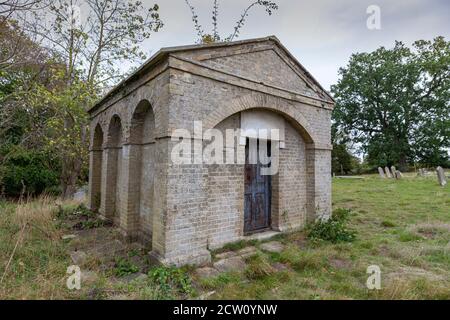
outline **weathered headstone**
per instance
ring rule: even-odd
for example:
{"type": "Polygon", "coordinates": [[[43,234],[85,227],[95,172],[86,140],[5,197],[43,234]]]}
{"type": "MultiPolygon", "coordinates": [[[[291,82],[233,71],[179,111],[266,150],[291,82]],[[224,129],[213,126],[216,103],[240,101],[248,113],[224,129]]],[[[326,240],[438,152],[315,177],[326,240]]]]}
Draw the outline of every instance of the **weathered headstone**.
{"type": "Polygon", "coordinates": [[[403,177],[402,173],[398,170],[396,171],[395,172],[395,178],[398,180],[402,179],[403,177]]]}
{"type": "Polygon", "coordinates": [[[447,179],[445,175],[445,173],[442,167],[438,166],[436,170],[439,183],[442,187],[446,185],[447,183],[447,179]]]}
{"type": "Polygon", "coordinates": [[[396,172],[397,170],[395,166],[391,166],[390,170],[394,178],[396,177],[396,172]]]}
{"type": "Polygon", "coordinates": [[[422,168],[419,168],[417,175],[421,177],[425,176],[424,175],[424,172],[422,168]]]}
{"type": "Polygon", "coordinates": [[[380,167],[378,167],[378,171],[381,178],[385,178],[385,175],[383,169],[380,167]]]}
{"type": "Polygon", "coordinates": [[[385,173],[387,178],[393,178],[393,176],[392,176],[390,171],[388,167],[386,165],[385,169],[385,173]]]}

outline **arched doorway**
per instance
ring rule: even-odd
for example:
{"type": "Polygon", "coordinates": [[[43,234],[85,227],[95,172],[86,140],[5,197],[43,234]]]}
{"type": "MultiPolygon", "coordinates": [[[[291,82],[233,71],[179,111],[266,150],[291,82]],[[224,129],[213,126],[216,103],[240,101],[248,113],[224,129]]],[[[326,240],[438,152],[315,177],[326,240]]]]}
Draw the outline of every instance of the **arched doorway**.
{"type": "Polygon", "coordinates": [[[224,243],[238,240],[247,235],[268,230],[282,231],[297,228],[305,225],[308,212],[308,202],[310,198],[310,187],[314,173],[308,166],[310,137],[296,120],[282,113],[266,108],[253,108],[232,115],[219,122],[214,128],[222,132],[225,138],[224,145],[224,159],[233,159],[238,164],[232,165],[227,163],[221,164],[208,165],[207,195],[210,212],[208,219],[209,230],[208,241],[212,247],[217,247],[224,243]],[[226,130],[251,129],[280,129],[279,137],[270,136],[260,139],[248,133],[230,134],[226,130]],[[254,162],[249,160],[252,143],[254,147],[253,153],[259,158],[261,146],[267,152],[270,162],[254,162]],[[260,174],[263,167],[273,168],[273,172],[269,174],[260,174]],[[232,137],[236,140],[229,145],[228,137],[232,137]],[[232,148],[235,156],[226,154],[232,148]],[[245,122],[259,126],[246,126],[245,122]],[[271,162],[277,157],[277,163],[271,162]],[[246,111],[250,113],[243,116],[246,111]],[[274,149],[279,152],[272,153],[274,149]]]}

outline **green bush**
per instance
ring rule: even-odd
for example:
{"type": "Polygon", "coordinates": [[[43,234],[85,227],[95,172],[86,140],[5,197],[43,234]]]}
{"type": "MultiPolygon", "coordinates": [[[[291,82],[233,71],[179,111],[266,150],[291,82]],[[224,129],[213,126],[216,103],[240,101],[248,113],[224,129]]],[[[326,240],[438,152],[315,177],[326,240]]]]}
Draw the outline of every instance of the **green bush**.
{"type": "Polygon", "coordinates": [[[3,159],[3,163],[0,167],[0,188],[6,196],[13,197],[17,197],[21,195],[36,195],[40,194],[46,190],[52,190],[55,186],[59,184],[59,163],[48,153],[31,151],[20,148],[16,148],[3,159]]]}
{"type": "Polygon", "coordinates": [[[309,226],[307,229],[308,238],[312,240],[326,241],[334,243],[345,242],[351,242],[355,240],[356,236],[356,232],[348,228],[347,227],[347,223],[351,214],[351,210],[345,209],[338,209],[333,212],[332,217],[325,221],[320,220],[309,226]]]}

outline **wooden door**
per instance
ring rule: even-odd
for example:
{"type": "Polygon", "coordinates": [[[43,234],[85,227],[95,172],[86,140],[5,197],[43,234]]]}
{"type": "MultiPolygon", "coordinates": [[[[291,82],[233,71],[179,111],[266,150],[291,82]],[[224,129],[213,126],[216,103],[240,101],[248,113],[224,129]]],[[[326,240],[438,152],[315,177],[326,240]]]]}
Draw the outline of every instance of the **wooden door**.
{"type": "MultiPolygon", "coordinates": [[[[245,180],[244,203],[244,233],[248,234],[265,230],[270,228],[270,216],[271,180],[271,175],[261,175],[261,169],[263,166],[258,159],[257,164],[249,164],[249,140],[247,140],[246,149],[245,180]]],[[[257,142],[258,155],[259,155],[260,141],[257,142]]],[[[268,151],[270,154],[270,141],[268,144],[268,151]]]]}

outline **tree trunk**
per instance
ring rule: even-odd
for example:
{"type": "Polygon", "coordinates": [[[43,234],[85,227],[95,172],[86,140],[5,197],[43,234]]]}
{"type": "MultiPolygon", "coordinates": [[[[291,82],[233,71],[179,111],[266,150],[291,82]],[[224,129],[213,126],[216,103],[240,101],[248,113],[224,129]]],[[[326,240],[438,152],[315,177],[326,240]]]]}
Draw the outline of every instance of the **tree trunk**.
{"type": "Polygon", "coordinates": [[[79,177],[81,173],[82,165],[82,161],[79,157],[78,159],[68,160],[63,162],[63,166],[62,170],[61,179],[62,196],[64,199],[68,199],[72,198],[76,191],[76,187],[79,177]]]}
{"type": "Polygon", "coordinates": [[[407,171],[408,167],[407,163],[407,159],[406,155],[402,154],[401,156],[400,154],[399,163],[399,170],[403,172],[407,171]]]}

